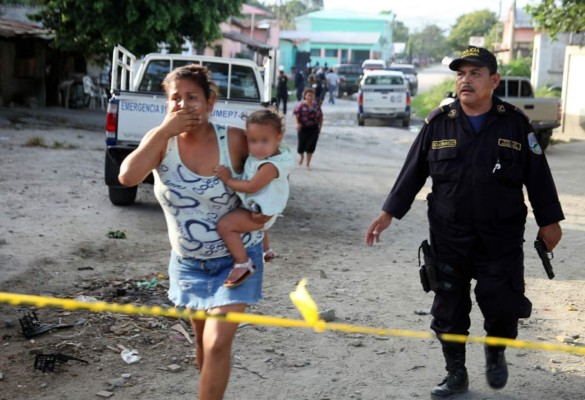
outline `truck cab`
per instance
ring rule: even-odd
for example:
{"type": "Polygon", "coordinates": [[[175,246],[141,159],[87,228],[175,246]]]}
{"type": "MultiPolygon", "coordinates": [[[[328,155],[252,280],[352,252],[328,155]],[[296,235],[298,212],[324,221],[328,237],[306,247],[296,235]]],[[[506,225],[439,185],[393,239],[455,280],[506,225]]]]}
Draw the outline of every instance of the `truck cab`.
{"type": "MultiPolygon", "coordinates": [[[[167,112],[166,105],[167,98],[162,87],[162,83],[166,75],[175,68],[194,63],[208,67],[220,91],[211,116],[211,121],[241,127],[245,127],[245,119],[247,115],[271,103],[272,56],[267,56],[263,67],[258,66],[253,60],[191,55],[152,53],[139,60],[128,50],[119,45],[114,48],[112,61],[111,98],[108,105],[106,120],[106,133],[105,180],[108,187],[110,201],[115,205],[128,205],[134,203],[138,187],[127,188],[118,181],[119,168],[122,162],[139,144],[143,137],[148,131],[162,122],[167,112]]],[[[150,175],[144,182],[152,183],[154,178],[150,175]]]]}

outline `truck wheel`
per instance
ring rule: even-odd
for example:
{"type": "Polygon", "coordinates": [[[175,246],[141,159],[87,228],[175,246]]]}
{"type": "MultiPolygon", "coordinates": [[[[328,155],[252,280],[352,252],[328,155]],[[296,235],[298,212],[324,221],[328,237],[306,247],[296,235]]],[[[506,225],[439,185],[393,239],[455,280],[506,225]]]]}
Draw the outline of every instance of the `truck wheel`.
{"type": "Polygon", "coordinates": [[[335,90],[335,97],[339,99],[343,97],[343,91],[341,90],[340,89],[339,85],[338,85],[335,90]]]}
{"type": "Polygon", "coordinates": [[[547,148],[550,142],[550,139],[552,135],[552,129],[546,129],[548,130],[537,131],[536,134],[537,139],[539,144],[543,151],[547,148]]]}
{"type": "Polygon", "coordinates": [[[358,126],[363,126],[365,125],[365,121],[362,117],[361,119],[358,115],[357,122],[358,122],[358,126]]]}
{"type": "Polygon", "coordinates": [[[409,127],[410,121],[410,115],[407,116],[402,119],[402,127],[406,128],[409,127]]]}
{"type": "Polygon", "coordinates": [[[135,202],[137,191],[138,186],[131,187],[117,186],[108,186],[109,193],[109,197],[112,204],[119,206],[131,205],[135,202]]]}

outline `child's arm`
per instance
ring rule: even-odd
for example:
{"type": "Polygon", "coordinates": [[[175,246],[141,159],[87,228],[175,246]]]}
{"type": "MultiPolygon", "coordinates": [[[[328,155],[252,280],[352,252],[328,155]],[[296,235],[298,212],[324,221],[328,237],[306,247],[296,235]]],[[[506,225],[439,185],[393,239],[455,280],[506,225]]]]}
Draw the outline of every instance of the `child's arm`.
{"type": "Polygon", "coordinates": [[[270,183],[271,181],[279,176],[278,170],[272,163],[268,162],[261,165],[255,176],[250,180],[244,180],[236,179],[231,177],[231,171],[226,167],[222,165],[216,166],[215,171],[216,176],[231,189],[243,193],[253,193],[257,192],[270,183]]]}

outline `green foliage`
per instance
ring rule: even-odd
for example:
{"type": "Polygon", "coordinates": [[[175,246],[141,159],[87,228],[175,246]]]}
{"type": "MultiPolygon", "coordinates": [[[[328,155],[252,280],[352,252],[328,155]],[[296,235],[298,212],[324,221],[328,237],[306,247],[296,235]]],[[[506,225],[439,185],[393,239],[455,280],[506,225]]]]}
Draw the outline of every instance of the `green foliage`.
{"type": "Polygon", "coordinates": [[[441,29],[436,25],[426,25],[421,32],[415,32],[410,35],[409,43],[411,46],[411,53],[412,57],[433,57],[440,60],[446,53],[447,47],[445,37],[441,29]]]}
{"type": "Polygon", "coordinates": [[[42,10],[34,17],[55,34],[54,46],[63,50],[78,52],[87,56],[94,55],[109,57],[114,45],[121,44],[137,55],[141,55],[156,51],[159,43],[168,43],[171,52],[178,52],[185,40],[190,40],[197,46],[203,46],[221,37],[220,23],[232,16],[239,15],[243,0],[226,0],[188,1],[176,0],[163,1],[155,0],[104,0],[82,1],[60,0],[43,0],[42,10]]]}
{"type": "Polygon", "coordinates": [[[540,4],[532,6],[528,4],[525,9],[539,28],[547,32],[554,40],[559,33],[568,32],[582,33],[585,32],[585,2],[582,0],[541,0],[540,4]]]}
{"type": "Polygon", "coordinates": [[[403,22],[395,20],[394,24],[393,37],[393,41],[396,42],[407,42],[409,38],[409,27],[405,26],[403,22]]]}
{"type": "Polygon", "coordinates": [[[424,118],[433,110],[439,107],[440,102],[445,98],[445,92],[455,92],[455,79],[449,79],[435,86],[431,90],[419,94],[413,98],[411,105],[414,113],[419,117],[424,118]]]}
{"type": "Polygon", "coordinates": [[[497,18],[496,14],[486,9],[462,15],[457,18],[456,22],[447,39],[447,42],[450,47],[456,51],[460,51],[468,47],[470,36],[486,36],[497,22],[497,18]]]}
{"type": "Polygon", "coordinates": [[[538,89],[535,91],[535,97],[561,98],[561,90],[553,89],[547,87],[543,87],[538,89]]]}
{"type": "Polygon", "coordinates": [[[531,58],[523,57],[525,58],[519,58],[512,60],[509,64],[502,66],[498,67],[498,72],[503,76],[514,76],[531,77],[531,65],[532,61],[531,58]]]}
{"type": "Polygon", "coordinates": [[[271,10],[274,14],[279,15],[282,30],[292,30],[296,29],[295,18],[316,11],[323,9],[323,0],[291,0],[279,5],[274,5],[270,7],[271,10]]]}

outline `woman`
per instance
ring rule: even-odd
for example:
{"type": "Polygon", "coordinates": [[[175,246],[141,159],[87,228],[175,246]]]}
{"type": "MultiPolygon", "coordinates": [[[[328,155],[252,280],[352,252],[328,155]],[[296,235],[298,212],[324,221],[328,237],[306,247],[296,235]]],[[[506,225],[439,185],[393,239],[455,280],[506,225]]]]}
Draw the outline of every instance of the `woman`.
{"type": "Polygon", "coordinates": [[[310,171],[310,165],[316,146],[323,122],[323,114],[319,103],[316,99],[315,92],[311,87],[306,87],[303,93],[303,100],[295,106],[294,113],[296,123],[296,127],[298,135],[298,146],[297,150],[300,155],[299,165],[302,165],[306,155],[306,166],[310,171]]]}
{"type": "MultiPolygon", "coordinates": [[[[256,266],[256,273],[236,289],[223,286],[234,262],[216,229],[217,221],[224,215],[239,206],[238,196],[214,175],[214,167],[219,164],[228,166],[235,178],[240,177],[248,152],[243,129],[210,123],[208,119],[216,99],[217,87],[209,78],[209,71],[204,66],[190,65],[172,70],[162,83],[167,95],[167,114],[162,124],[148,132],[137,149],[122,162],[119,179],[126,186],[136,186],[153,170],[155,178],[155,194],[164,211],[172,249],[169,267],[169,298],[176,306],[206,311],[210,314],[224,314],[230,312],[244,312],[248,304],[254,304],[260,301],[263,270],[262,249],[262,232],[245,233],[242,238],[248,254],[256,266]]],[[[223,398],[230,374],[231,350],[237,324],[210,320],[190,320],[195,333],[197,364],[200,370],[199,400],[218,400],[223,398]]]]}

